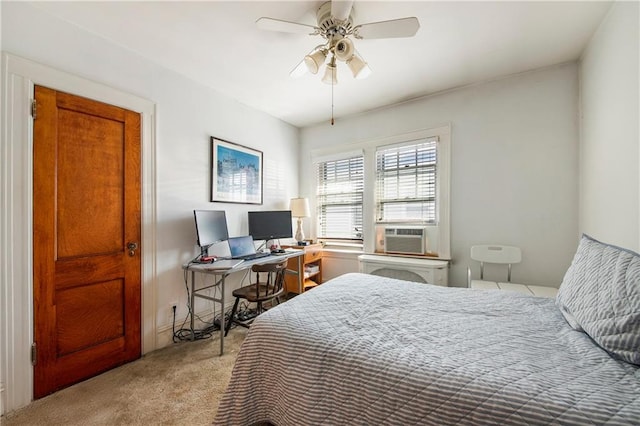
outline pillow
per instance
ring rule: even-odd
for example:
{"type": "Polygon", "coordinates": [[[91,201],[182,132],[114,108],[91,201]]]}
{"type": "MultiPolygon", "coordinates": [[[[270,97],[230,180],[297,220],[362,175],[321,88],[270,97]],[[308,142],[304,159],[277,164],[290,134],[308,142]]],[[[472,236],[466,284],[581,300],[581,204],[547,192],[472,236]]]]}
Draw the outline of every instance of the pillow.
{"type": "Polygon", "coordinates": [[[601,347],[616,357],[633,364],[640,365],[640,255],[629,250],[602,243],[586,235],[583,235],[573,260],[563,279],[556,298],[556,303],[566,320],[573,328],[584,331],[601,347]]]}

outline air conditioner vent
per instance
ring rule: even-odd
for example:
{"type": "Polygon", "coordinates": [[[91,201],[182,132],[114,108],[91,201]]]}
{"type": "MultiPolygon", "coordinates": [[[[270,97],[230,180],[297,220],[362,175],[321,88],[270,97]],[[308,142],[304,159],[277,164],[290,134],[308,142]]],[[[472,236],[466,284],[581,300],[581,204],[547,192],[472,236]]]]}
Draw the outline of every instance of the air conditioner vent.
{"type": "Polygon", "coordinates": [[[414,254],[419,255],[424,254],[427,246],[426,241],[426,229],[423,227],[388,227],[385,229],[384,246],[384,252],[389,253],[414,254]]]}
{"type": "Polygon", "coordinates": [[[397,228],[396,233],[398,235],[414,235],[422,236],[424,233],[424,228],[397,228]]]}

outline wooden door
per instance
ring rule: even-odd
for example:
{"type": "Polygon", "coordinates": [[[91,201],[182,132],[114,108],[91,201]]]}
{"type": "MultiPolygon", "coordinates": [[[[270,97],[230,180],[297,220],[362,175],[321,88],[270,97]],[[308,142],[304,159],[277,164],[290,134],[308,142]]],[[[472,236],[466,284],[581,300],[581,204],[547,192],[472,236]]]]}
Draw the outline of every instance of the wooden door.
{"type": "Polygon", "coordinates": [[[35,87],[36,108],[34,130],[33,266],[36,361],[34,372],[34,396],[38,398],[109,369],[141,357],[141,323],[140,178],[140,115],[124,109],[42,87],[35,87]]]}

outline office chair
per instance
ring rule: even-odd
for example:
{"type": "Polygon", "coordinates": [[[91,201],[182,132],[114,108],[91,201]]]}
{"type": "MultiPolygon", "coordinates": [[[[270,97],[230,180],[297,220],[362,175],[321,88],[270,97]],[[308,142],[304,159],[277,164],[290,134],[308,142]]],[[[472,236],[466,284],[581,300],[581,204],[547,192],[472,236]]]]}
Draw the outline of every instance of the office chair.
{"type": "Polygon", "coordinates": [[[255,282],[251,284],[237,289],[232,292],[235,299],[230,318],[226,325],[225,336],[226,336],[230,328],[232,322],[248,328],[250,324],[254,320],[246,321],[240,321],[235,317],[240,299],[244,299],[248,302],[257,304],[257,313],[258,315],[266,310],[263,303],[275,300],[280,304],[280,296],[284,294],[284,276],[288,260],[284,258],[281,262],[255,265],[251,269],[255,274],[255,282]],[[266,274],[266,280],[261,281],[261,274],[266,274]]]}

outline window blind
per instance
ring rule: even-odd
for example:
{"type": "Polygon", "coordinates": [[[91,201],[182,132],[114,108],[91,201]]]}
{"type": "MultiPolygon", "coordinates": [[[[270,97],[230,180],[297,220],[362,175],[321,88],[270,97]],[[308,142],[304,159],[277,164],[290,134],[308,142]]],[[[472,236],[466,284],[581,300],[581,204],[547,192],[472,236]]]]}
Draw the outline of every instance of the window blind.
{"type": "Polygon", "coordinates": [[[433,224],[437,224],[437,199],[436,195],[437,165],[437,137],[421,141],[415,141],[411,143],[378,148],[376,152],[376,217],[378,222],[417,222],[433,224]]]}
{"type": "Polygon", "coordinates": [[[317,164],[317,184],[318,238],[335,239],[362,239],[364,175],[364,159],[362,155],[355,157],[326,161],[317,164]]]}

